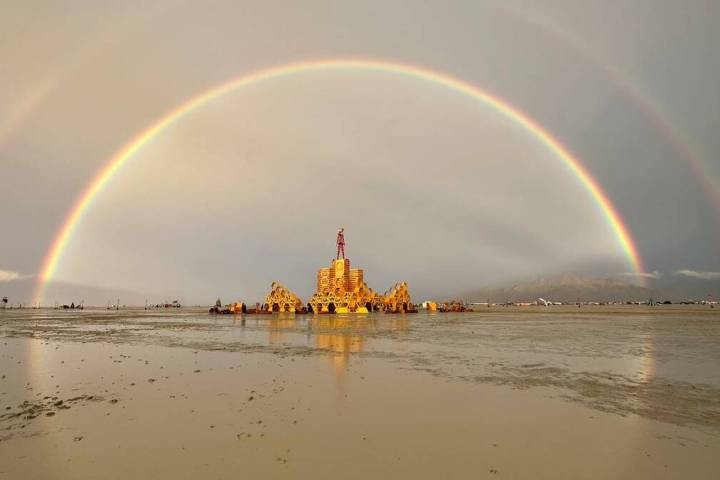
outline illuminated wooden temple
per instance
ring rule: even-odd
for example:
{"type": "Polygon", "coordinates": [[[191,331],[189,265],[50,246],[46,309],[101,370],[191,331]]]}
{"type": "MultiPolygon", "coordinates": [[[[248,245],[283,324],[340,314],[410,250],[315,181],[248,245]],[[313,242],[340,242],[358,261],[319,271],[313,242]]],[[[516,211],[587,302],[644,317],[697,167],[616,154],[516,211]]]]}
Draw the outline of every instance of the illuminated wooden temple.
{"type": "Polygon", "coordinates": [[[383,298],[370,289],[363,280],[363,269],[350,269],[350,259],[344,258],[332,260],[329,268],[321,268],[317,274],[317,288],[315,293],[308,302],[308,310],[317,313],[364,313],[381,308],[383,298]]]}
{"type": "Polygon", "coordinates": [[[338,229],[338,251],[336,259],[331,260],[329,268],[320,268],[317,273],[316,291],[305,306],[298,296],[277,282],[273,282],[270,293],[265,297],[265,311],[281,312],[336,313],[367,313],[380,310],[390,313],[399,313],[416,311],[411,301],[407,283],[402,282],[395,285],[383,295],[377,293],[364,282],[364,273],[362,269],[351,268],[350,260],[344,255],[344,229],[338,229]]]}
{"type": "Polygon", "coordinates": [[[278,282],[273,282],[271,286],[271,290],[266,297],[265,302],[266,307],[269,311],[276,312],[288,312],[293,313],[302,309],[303,305],[302,300],[295,294],[278,282]]]}

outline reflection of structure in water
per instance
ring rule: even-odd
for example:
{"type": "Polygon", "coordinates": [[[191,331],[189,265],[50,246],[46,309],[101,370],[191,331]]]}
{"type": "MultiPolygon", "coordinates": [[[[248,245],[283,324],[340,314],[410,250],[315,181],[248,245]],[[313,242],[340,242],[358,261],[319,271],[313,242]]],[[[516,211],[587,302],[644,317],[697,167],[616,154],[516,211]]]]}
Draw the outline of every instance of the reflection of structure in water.
{"type": "MultiPolygon", "coordinates": [[[[342,316],[327,315],[308,317],[304,317],[282,314],[267,317],[267,320],[256,320],[256,325],[264,324],[259,322],[265,322],[269,336],[268,340],[270,345],[280,345],[285,344],[296,345],[300,335],[306,336],[307,347],[323,351],[328,354],[324,357],[332,363],[336,369],[336,373],[341,376],[349,364],[351,355],[362,352],[366,349],[368,340],[374,337],[378,331],[387,330],[393,332],[401,332],[409,330],[409,316],[380,316],[376,315],[358,316],[342,316]]],[[[245,325],[245,316],[241,316],[240,324],[245,325]]]]}
{"type": "Polygon", "coordinates": [[[348,317],[338,316],[326,317],[322,316],[310,321],[309,328],[314,334],[316,347],[333,354],[330,358],[336,369],[336,374],[341,375],[348,363],[350,354],[363,352],[365,342],[365,333],[376,328],[376,320],[363,317],[348,317]]]}
{"type": "Polygon", "coordinates": [[[269,335],[269,344],[279,344],[283,343],[283,339],[285,332],[291,332],[298,327],[297,321],[294,315],[282,315],[278,316],[267,317],[270,319],[267,324],[269,335]]]}
{"type": "Polygon", "coordinates": [[[310,321],[308,324],[309,329],[314,335],[316,339],[316,347],[342,354],[359,352],[363,350],[363,346],[365,333],[376,329],[376,320],[372,318],[362,317],[319,317],[310,321]]]}

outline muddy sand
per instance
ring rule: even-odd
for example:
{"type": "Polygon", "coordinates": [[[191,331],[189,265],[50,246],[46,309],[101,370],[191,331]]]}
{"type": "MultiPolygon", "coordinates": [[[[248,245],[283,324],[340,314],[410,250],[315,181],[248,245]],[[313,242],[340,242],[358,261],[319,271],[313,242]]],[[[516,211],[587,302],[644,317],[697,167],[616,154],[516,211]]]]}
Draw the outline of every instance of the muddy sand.
{"type": "Polygon", "coordinates": [[[0,479],[370,478],[517,478],[540,479],[672,478],[718,479],[720,458],[720,308],[664,307],[606,307],[494,308],[466,314],[331,316],[208,316],[204,310],[71,312],[34,310],[0,312],[0,479]]]}

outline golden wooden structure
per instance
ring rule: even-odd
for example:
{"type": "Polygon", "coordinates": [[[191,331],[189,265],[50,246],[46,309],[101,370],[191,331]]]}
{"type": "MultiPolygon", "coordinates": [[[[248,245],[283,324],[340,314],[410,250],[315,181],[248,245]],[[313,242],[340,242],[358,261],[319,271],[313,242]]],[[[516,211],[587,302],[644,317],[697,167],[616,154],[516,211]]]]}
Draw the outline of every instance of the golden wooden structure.
{"type": "Polygon", "coordinates": [[[383,309],[387,312],[394,313],[408,312],[414,310],[414,306],[411,301],[407,283],[405,282],[398,283],[385,293],[382,298],[383,309]]]}
{"type": "Polygon", "coordinates": [[[351,269],[349,258],[332,260],[329,268],[320,268],[317,274],[317,289],[308,302],[308,310],[317,313],[366,313],[378,308],[382,304],[381,299],[363,280],[363,269],[351,269]]]}
{"type": "Polygon", "coordinates": [[[299,297],[278,282],[273,282],[270,292],[266,297],[262,313],[276,312],[341,313],[367,313],[377,310],[382,310],[389,313],[415,312],[406,282],[398,283],[383,295],[376,293],[364,282],[364,273],[362,269],[351,268],[350,260],[344,257],[344,243],[343,228],[338,233],[338,254],[336,259],[332,260],[328,268],[320,268],[317,273],[316,291],[305,306],[299,297]]]}
{"type": "Polygon", "coordinates": [[[273,282],[271,286],[271,290],[266,297],[265,302],[269,311],[276,312],[289,312],[293,313],[302,308],[303,304],[301,299],[295,294],[278,282],[273,282]]]}

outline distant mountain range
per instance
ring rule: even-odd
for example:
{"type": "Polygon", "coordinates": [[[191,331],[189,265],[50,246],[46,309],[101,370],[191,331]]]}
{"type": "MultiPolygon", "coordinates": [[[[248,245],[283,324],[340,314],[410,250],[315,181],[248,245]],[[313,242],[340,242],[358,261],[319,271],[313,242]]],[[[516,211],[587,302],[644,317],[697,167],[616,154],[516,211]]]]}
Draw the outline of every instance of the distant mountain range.
{"type": "MultiPolygon", "coordinates": [[[[86,306],[105,306],[109,300],[113,305],[119,298],[122,305],[129,305],[140,306],[144,305],[145,299],[142,294],[122,289],[104,288],[64,282],[53,282],[48,288],[45,301],[43,306],[52,306],[57,302],[61,304],[79,303],[84,301],[86,306]]],[[[30,306],[36,289],[37,277],[33,276],[15,280],[0,282],[0,297],[7,296],[9,301],[9,305],[16,306],[20,304],[30,306]]]]}
{"type": "Polygon", "coordinates": [[[709,279],[695,278],[682,275],[667,275],[655,281],[654,283],[660,291],[664,293],[672,301],[686,299],[705,300],[712,299],[716,301],[720,299],[720,279],[709,279]]]}
{"type": "MultiPolygon", "coordinates": [[[[706,280],[677,275],[670,275],[653,281],[654,288],[645,288],[616,277],[599,277],[576,275],[560,275],[543,277],[515,282],[511,284],[488,286],[471,290],[458,291],[451,295],[442,295],[412,296],[419,301],[425,298],[450,299],[455,298],[470,302],[484,302],[488,300],[494,303],[511,302],[532,302],[540,298],[551,301],[573,303],[579,300],[587,302],[616,301],[646,301],[651,298],[659,301],[670,300],[674,302],[686,299],[701,300],[720,300],[720,280],[706,280]]],[[[86,306],[105,306],[108,301],[115,303],[119,297],[121,305],[143,306],[147,297],[149,303],[163,303],[177,298],[187,304],[185,297],[179,292],[162,294],[157,292],[142,293],[116,288],[108,288],[61,282],[53,282],[47,289],[44,306],[52,306],[57,302],[61,304],[79,303],[84,300],[86,306]]],[[[0,297],[7,296],[11,305],[23,304],[29,306],[34,294],[37,278],[33,276],[0,282],[0,297]]],[[[190,299],[195,302],[211,304],[215,299],[212,295],[205,299],[190,299]]]]}
{"type": "Polygon", "coordinates": [[[584,301],[589,302],[612,301],[646,301],[651,298],[658,299],[664,299],[666,294],[658,290],[646,288],[628,283],[615,278],[603,278],[572,275],[562,275],[550,277],[542,277],[504,286],[497,286],[481,288],[460,294],[459,297],[469,302],[480,302],[489,301],[494,303],[511,302],[529,302],[542,298],[550,301],[563,302],[569,302],[584,301]]]}

